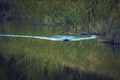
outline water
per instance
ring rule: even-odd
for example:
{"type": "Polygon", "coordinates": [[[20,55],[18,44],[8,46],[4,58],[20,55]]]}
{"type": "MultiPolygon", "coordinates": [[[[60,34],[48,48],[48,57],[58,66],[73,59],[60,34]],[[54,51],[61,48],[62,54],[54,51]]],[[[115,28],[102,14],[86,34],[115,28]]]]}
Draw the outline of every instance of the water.
{"type": "Polygon", "coordinates": [[[119,73],[120,75],[120,56],[119,45],[118,47],[106,45],[99,42],[98,41],[99,37],[95,36],[96,35],[85,36],[78,34],[69,34],[70,30],[71,31],[69,27],[66,27],[66,25],[60,26],[47,26],[33,25],[33,24],[16,21],[11,22],[7,21],[4,21],[0,23],[0,73],[0,80],[120,80],[119,73]]]}
{"type": "Polygon", "coordinates": [[[41,39],[45,40],[58,41],[76,41],[85,40],[94,39],[98,37],[96,35],[92,35],[88,37],[84,37],[70,36],[63,36],[59,35],[51,37],[41,36],[30,36],[26,35],[28,36],[24,35],[16,35],[4,34],[0,34],[1,37],[13,37],[26,38],[30,38],[41,39]]]}

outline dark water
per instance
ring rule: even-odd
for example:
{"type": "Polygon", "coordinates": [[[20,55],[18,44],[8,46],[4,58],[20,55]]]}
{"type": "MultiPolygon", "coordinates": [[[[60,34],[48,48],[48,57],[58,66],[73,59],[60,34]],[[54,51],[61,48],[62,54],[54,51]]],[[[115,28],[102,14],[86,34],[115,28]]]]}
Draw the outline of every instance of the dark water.
{"type": "MultiPolygon", "coordinates": [[[[119,48],[120,50],[120,46],[106,45],[98,42],[98,37],[93,39],[86,40],[70,41],[64,42],[64,40],[60,41],[56,41],[40,39],[33,38],[17,37],[4,36],[0,36],[0,80],[120,80],[120,53],[119,48]]],[[[72,36],[72,40],[74,35],[78,38],[74,37],[75,39],[82,38],[88,38],[92,36],[83,36],[79,34],[68,34],[72,31],[69,27],[65,27],[68,25],[58,26],[47,26],[33,25],[29,23],[19,22],[15,21],[9,22],[11,21],[2,21],[0,24],[0,34],[10,34],[19,35],[26,36],[24,35],[35,36],[46,36],[50,38],[51,38],[51,36],[56,36],[61,35],[62,37],[67,35],[68,36],[72,36]]],[[[69,39],[71,40],[71,38],[65,37],[66,40],[69,39]]],[[[57,39],[55,38],[57,37],[52,37],[53,38],[57,39]]]]}

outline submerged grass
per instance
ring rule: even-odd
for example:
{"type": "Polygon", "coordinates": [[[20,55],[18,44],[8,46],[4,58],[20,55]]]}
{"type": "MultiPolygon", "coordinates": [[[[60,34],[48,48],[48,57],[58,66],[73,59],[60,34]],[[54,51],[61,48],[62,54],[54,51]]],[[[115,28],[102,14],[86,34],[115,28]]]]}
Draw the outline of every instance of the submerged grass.
{"type": "MultiPolygon", "coordinates": [[[[79,70],[84,72],[88,72],[95,73],[106,76],[110,76],[114,78],[115,80],[119,78],[119,73],[120,75],[119,68],[119,56],[117,59],[114,55],[114,54],[105,50],[103,49],[105,48],[100,48],[100,45],[97,43],[92,43],[96,41],[94,40],[88,41],[74,42],[70,42],[66,43],[62,42],[57,42],[38,40],[34,39],[14,38],[9,38],[7,42],[1,43],[1,45],[4,45],[3,49],[0,50],[1,53],[4,53],[5,58],[8,60],[11,60],[9,59],[14,58],[15,62],[15,68],[21,71],[22,74],[25,74],[28,79],[38,79],[43,77],[43,79],[44,80],[45,80],[44,78],[51,78],[57,74],[53,72],[59,71],[64,71],[64,67],[66,67],[79,70]]],[[[69,78],[72,80],[69,76],[67,79],[69,78]]],[[[65,75],[68,76],[68,74],[65,75]]],[[[63,73],[65,72],[61,72],[63,73]]],[[[85,80],[87,80],[86,78],[85,80]]]]}

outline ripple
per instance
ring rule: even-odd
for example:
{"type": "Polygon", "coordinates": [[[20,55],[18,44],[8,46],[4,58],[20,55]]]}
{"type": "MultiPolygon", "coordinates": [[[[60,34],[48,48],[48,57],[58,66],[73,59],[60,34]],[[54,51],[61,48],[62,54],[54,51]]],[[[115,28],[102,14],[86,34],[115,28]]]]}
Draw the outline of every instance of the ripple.
{"type": "Polygon", "coordinates": [[[23,38],[33,38],[46,40],[57,41],[66,41],[64,42],[73,41],[78,41],[83,40],[96,39],[97,37],[97,35],[93,35],[85,37],[73,36],[63,36],[59,35],[51,37],[43,36],[35,36],[23,35],[19,35],[5,34],[0,34],[0,36],[5,37],[14,37],[18,38],[16,37],[23,38]]]}

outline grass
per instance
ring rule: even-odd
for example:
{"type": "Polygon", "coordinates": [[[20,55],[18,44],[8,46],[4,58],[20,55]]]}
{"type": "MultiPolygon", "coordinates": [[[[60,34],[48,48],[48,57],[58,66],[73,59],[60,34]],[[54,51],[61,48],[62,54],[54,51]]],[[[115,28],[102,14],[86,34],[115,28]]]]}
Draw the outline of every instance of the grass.
{"type": "MultiPolygon", "coordinates": [[[[110,33],[117,30],[119,30],[120,25],[119,21],[120,7],[120,1],[118,0],[111,0],[105,1],[101,0],[97,1],[93,0],[92,1],[86,0],[78,0],[80,1],[74,0],[66,0],[68,1],[60,0],[52,0],[48,1],[38,0],[28,0],[30,1],[24,0],[26,1],[18,0],[14,0],[9,4],[11,5],[9,9],[8,14],[10,14],[19,18],[25,21],[29,21],[36,24],[49,24],[47,25],[59,23],[62,24],[67,24],[72,30],[70,31],[74,31],[75,29],[78,31],[83,31],[93,33],[97,33],[105,35],[105,38],[109,40],[113,34],[110,33]],[[110,36],[108,35],[111,34],[110,36]]],[[[3,13],[4,11],[4,7],[2,7],[1,8],[1,12],[3,8],[3,13]]]]}
{"type": "MultiPolygon", "coordinates": [[[[111,0],[105,1],[101,0],[97,1],[91,0],[93,1],[85,0],[87,1],[82,0],[76,1],[78,0],[66,0],[68,1],[60,0],[52,0],[48,1],[38,0],[28,0],[30,1],[24,0],[26,1],[18,0],[12,0],[14,1],[10,1],[10,7],[8,11],[6,13],[10,14],[19,18],[21,17],[23,21],[31,21],[37,24],[41,23],[48,24],[62,23],[70,25],[72,25],[68,27],[71,27],[79,29],[77,30],[84,31],[105,34],[109,34],[110,32],[114,30],[118,30],[120,25],[119,21],[120,7],[120,1],[118,0],[111,0]]],[[[4,8],[4,4],[2,7],[1,5],[1,11],[5,12],[4,8]]],[[[8,4],[7,1],[6,4],[8,4]]]]}

